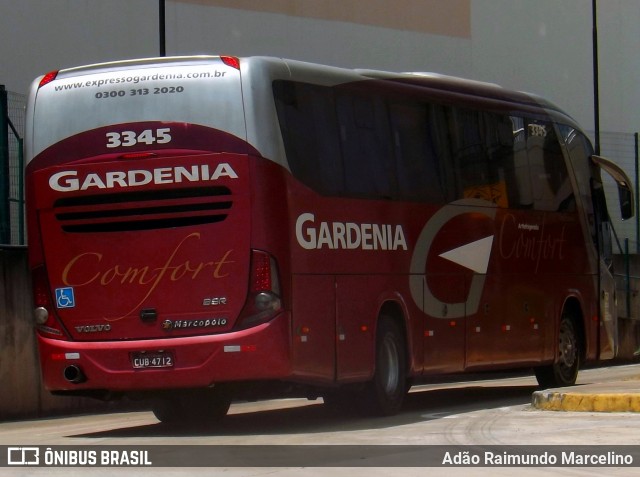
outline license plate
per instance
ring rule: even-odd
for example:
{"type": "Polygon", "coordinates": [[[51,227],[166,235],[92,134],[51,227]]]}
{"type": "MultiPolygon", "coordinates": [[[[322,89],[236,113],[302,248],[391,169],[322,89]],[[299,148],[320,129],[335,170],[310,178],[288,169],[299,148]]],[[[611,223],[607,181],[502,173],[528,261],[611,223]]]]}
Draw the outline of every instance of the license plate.
{"type": "Polygon", "coordinates": [[[132,365],[134,369],[164,368],[173,367],[174,365],[174,359],[172,353],[163,351],[158,351],[156,352],[135,352],[130,355],[132,365]]]}

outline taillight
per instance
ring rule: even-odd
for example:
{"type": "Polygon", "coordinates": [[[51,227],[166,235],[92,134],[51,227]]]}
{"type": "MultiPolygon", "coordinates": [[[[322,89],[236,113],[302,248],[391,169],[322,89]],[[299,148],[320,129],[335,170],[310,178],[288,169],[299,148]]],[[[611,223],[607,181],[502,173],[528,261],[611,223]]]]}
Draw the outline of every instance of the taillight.
{"type": "Polygon", "coordinates": [[[35,307],[34,314],[35,325],[37,330],[44,335],[61,339],[66,339],[66,335],[62,327],[53,313],[54,304],[52,302],[51,295],[45,267],[41,266],[32,270],[32,284],[34,296],[34,303],[35,307]]]}
{"type": "Polygon", "coordinates": [[[265,252],[256,250],[252,250],[251,255],[251,269],[250,276],[249,291],[245,305],[242,311],[236,328],[243,329],[251,327],[268,321],[275,317],[282,309],[279,278],[276,261],[272,256],[265,252]]]}
{"type": "Polygon", "coordinates": [[[226,65],[236,69],[240,71],[240,62],[238,58],[237,57],[229,56],[221,56],[220,58],[222,62],[226,65]]]}
{"type": "Polygon", "coordinates": [[[40,88],[51,82],[57,77],[58,71],[53,71],[44,75],[42,79],[40,80],[39,87],[40,88]]]}
{"type": "Polygon", "coordinates": [[[272,291],[276,288],[279,288],[278,278],[274,258],[264,252],[253,250],[251,260],[252,260],[251,273],[251,287],[254,292],[259,292],[272,291]]]}

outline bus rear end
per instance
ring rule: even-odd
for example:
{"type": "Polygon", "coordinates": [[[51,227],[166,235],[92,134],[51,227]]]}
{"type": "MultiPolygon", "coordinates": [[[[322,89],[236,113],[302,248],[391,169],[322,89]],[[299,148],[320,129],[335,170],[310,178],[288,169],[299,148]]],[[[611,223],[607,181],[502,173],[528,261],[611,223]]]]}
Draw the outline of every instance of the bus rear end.
{"type": "Polygon", "coordinates": [[[239,60],[227,56],[105,64],[50,73],[33,85],[28,106],[27,170],[29,246],[36,312],[35,316],[45,388],[60,393],[89,394],[175,389],[211,389],[226,381],[282,378],[289,373],[287,316],[282,310],[276,259],[265,251],[251,248],[251,165],[260,155],[247,141],[239,60]]]}

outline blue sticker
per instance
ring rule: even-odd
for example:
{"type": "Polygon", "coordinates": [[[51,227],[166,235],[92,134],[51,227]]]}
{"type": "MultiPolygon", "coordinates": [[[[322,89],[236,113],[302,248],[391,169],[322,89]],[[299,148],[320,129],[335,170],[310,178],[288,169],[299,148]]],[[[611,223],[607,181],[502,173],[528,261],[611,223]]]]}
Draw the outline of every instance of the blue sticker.
{"type": "Polygon", "coordinates": [[[55,292],[57,308],[71,308],[75,307],[75,301],[74,292],[72,287],[68,287],[64,288],[59,288],[55,289],[55,292]]]}

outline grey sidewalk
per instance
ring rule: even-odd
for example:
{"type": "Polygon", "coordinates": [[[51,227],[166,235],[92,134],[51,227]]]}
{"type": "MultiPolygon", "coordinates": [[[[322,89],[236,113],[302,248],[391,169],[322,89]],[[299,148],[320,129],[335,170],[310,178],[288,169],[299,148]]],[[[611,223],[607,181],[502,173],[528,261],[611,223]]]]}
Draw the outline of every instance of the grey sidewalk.
{"type": "Polygon", "coordinates": [[[616,382],[579,384],[569,387],[543,390],[534,392],[532,396],[532,404],[535,408],[543,410],[565,411],[602,412],[640,412],[640,375],[635,375],[616,382]]]}

